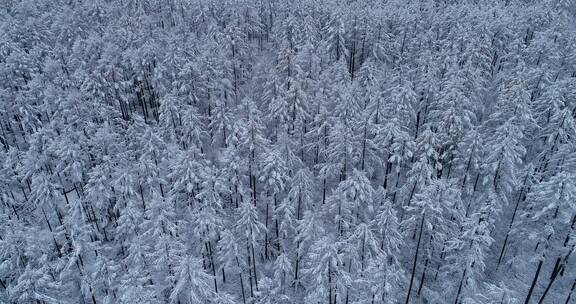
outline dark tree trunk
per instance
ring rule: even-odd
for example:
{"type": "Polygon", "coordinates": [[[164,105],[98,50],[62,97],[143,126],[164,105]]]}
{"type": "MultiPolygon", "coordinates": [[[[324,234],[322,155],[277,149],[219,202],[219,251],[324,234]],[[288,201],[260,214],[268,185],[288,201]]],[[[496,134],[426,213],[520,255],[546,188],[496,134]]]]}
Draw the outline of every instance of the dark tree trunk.
{"type": "MultiPolygon", "coordinates": [[[[246,297],[243,283],[243,279],[242,272],[240,272],[239,275],[240,282],[242,295],[243,303],[244,304],[246,304],[246,297]]],[[[240,265],[238,257],[236,257],[236,263],[239,268],[240,268],[240,265]]]]}
{"type": "Polygon", "coordinates": [[[322,205],[324,205],[326,200],[326,178],[324,178],[323,181],[323,186],[322,201],[322,205]]]}
{"type": "Polygon", "coordinates": [[[571,299],[571,297],[576,287],[576,278],[573,283],[570,291],[566,299],[565,304],[569,304],[571,299]]]}
{"type": "Polygon", "coordinates": [[[243,304],[246,304],[246,299],[244,287],[243,282],[242,274],[240,272],[239,276],[241,288],[242,298],[243,300],[243,304]]]}
{"type": "Polygon", "coordinates": [[[467,269],[464,269],[464,271],[460,282],[459,285],[456,297],[454,304],[458,304],[459,297],[461,293],[463,285],[464,280],[466,275],[467,269]]]}
{"type": "Polygon", "coordinates": [[[538,304],[540,304],[544,303],[544,300],[546,296],[556,279],[562,268],[561,259],[559,256],[556,260],[551,276],[546,288],[539,301],[538,300],[538,304]]]}
{"type": "MultiPolygon", "coordinates": [[[[328,304],[331,304],[332,298],[332,291],[331,274],[331,267],[329,263],[328,268],[328,283],[329,293],[328,304]]],[[[575,283],[576,285],[576,280],[575,283]]]]}
{"type": "Polygon", "coordinates": [[[215,290],[216,293],[218,293],[218,287],[217,282],[216,269],[213,256],[211,243],[209,241],[205,243],[206,248],[208,252],[208,256],[210,260],[210,264],[212,272],[215,290]]]}
{"type": "Polygon", "coordinates": [[[527,172],[525,177],[524,182],[522,187],[513,212],[511,220],[508,227],[507,231],[501,251],[498,260],[496,268],[497,270],[501,262],[504,257],[505,251],[509,237],[511,229],[514,223],[518,209],[519,205],[519,203],[525,199],[525,195],[524,195],[527,184],[528,178],[530,174],[531,173],[527,172]]]}
{"type": "Polygon", "coordinates": [[[249,244],[248,243],[248,238],[247,240],[247,248],[246,246],[247,252],[247,257],[249,274],[250,292],[250,296],[253,297],[254,297],[253,284],[253,278],[251,257],[249,244]]]}
{"type": "Polygon", "coordinates": [[[398,170],[397,177],[395,184],[395,186],[393,196],[392,204],[395,205],[396,201],[396,197],[398,190],[399,181],[401,172],[400,173],[400,168],[395,168],[398,170]]]}
{"type": "Polygon", "coordinates": [[[419,236],[418,238],[416,250],[414,257],[411,275],[411,277],[408,290],[406,299],[405,304],[409,304],[411,290],[413,285],[415,273],[416,271],[417,261],[420,245],[422,235],[423,231],[423,227],[425,216],[424,218],[424,214],[421,219],[419,236]]]}
{"type": "Polygon", "coordinates": [[[256,264],[254,249],[254,246],[252,245],[251,244],[252,262],[252,263],[254,275],[255,286],[257,291],[259,290],[258,283],[257,273],[256,264]]]}
{"type": "Polygon", "coordinates": [[[540,260],[538,264],[537,269],[532,282],[529,290],[525,300],[524,304],[529,304],[529,302],[533,292],[539,276],[543,262],[543,260],[540,260]]]}
{"type": "Polygon", "coordinates": [[[428,267],[429,259],[426,259],[423,273],[421,279],[420,285],[418,289],[417,295],[420,296],[423,287],[424,281],[425,283],[426,274],[428,267]]]}
{"type": "Polygon", "coordinates": [[[269,239],[268,231],[270,230],[268,229],[269,223],[269,202],[268,199],[266,203],[265,220],[265,225],[266,229],[265,234],[265,246],[264,250],[265,258],[268,259],[268,255],[269,239]]]}
{"type": "MultiPolygon", "coordinates": [[[[362,151],[361,156],[361,170],[364,171],[365,165],[366,148],[367,132],[367,127],[365,124],[363,135],[362,151]]],[[[368,123],[367,121],[366,124],[368,123]]]]}

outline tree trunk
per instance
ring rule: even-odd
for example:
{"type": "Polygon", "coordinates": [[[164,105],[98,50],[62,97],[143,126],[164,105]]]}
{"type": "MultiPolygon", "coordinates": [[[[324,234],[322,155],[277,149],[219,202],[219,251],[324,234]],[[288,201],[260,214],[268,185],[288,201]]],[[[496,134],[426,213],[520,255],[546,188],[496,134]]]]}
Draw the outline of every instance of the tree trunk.
{"type": "Polygon", "coordinates": [[[392,204],[395,205],[396,201],[396,197],[398,190],[399,181],[401,172],[400,171],[401,168],[397,168],[398,172],[394,190],[392,204]]]}
{"type": "Polygon", "coordinates": [[[454,304],[458,304],[459,297],[461,293],[464,280],[466,275],[467,269],[464,269],[464,271],[460,282],[459,285],[456,297],[454,304]]]}
{"type": "Polygon", "coordinates": [[[299,250],[300,242],[298,242],[296,252],[295,270],[294,273],[294,285],[296,290],[298,287],[299,281],[298,283],[299,277],[299,265],[300,261],[299,250]]]}
{"type": "Polygon", "coordinates": [[[525,177],[524,182],[522,187],[513,212],[511,220],[508,227],[507,231],[501,251],[498,260],[496,268],[497,270],[502,260],[504,257],[504,255],[508,240],[511,229],[514,223],[517,212],[519,205],[519,203],[525,199],[525,197],[524,193],[527,183],[530,172],[527,172],[525,177]]]}
{"type": "MultiPolygon", "coordinates": [[[[329,293],[328,304],[331,304],[332,302],[332,291],[331,274],[331,267],[329,263],[328,268],[328,283],[329,293]]],[[[575,283],[576,285],[576,280],[575,283]]],[[[574,286],[573,287],[574,289],[574,286]]]]}
{"type": "Polygon", "coordinates": [[[385,171],[384,175],[383,188],[386,189],[388,188],[388,178],[392,168],[392,164],[386,158],[385,165],[385,171]]]}
{"type": "Polygon", "coordinates": [[[243,304],[246,304],[246,299],[244,287],[243,282],[243,278],[241,273],[239,273],[240,284],[241,286],[241,290],[243,302],[243,304]]]}
{"type": "Polygon", "coordinates": [[[91,294],[92,303],[95,304],[97,304],[96,299],[94,293],[92,289],[92,286],[89,286],[89,290],[91,294]]]}
{"type": "MultiPolygon", "coordinates": [[[[362,151],[361,156],[361,170],[364,171],[365,165],[366,146],[367,128],[367,127],[365,124],[363,135],[362,151]]],[[[366,124],[368,123],[367,121],[366,124]]],[[[352,73],[353,75],[353,72],[352,73]]]]}
{"type": "Polygon", "coordinates": [[[539,301],[538,300],[538,304],[542,304],[543,303],[546,296],[556,279],[562,267],[561,263],[561,259],[562,258],[558,257],[555,263],[550,279],[546,288],[539,301]]]}
{"type": "Polygon", "coordinates": [[[423,286],[423,285],[425,281],[426,274],[428,267],[429,259],[426,259],[423,273],[421,279],[420,285],[417,292],[417,295],[420,296],[423,286]]]}
{"type": "Polygon", "coordinates": [[[570,300],[574,290],[575,290],[576,286],[576,278],[573,283],[570,291],[566,299],[566,300],[565,304],[569,304],[570,302],[570,300]]]}
{"type": "Polygon", "coordinates": [[[214,260],[212,251],[212,247],[209,241],[205,243],[206,248],[208,252],[208,256],[210,260],[210,264],[212,272],[215,290],[216,293],[218,293],[218,289],[216,272],[214,260]]]}
{"type": "Polygon", "coordinates": [[[249,274],[250,292],[250,296],[253,297],[254,297],[253,287],[253,283],[252,278],[253,278],[252,269],[251,257],[250,252],[250,248],[248,242],[248,238],[247,240],[247,254],[248,266],[249,274]]]}
{"type": "Polygon", "coordinates": [[[143,206],[144,213],[146,210],[146,204],[144,198],[143,192],[142,185],[139,185],[140,193],[143,206]]]}
{"type": "Polygon", "coordinates": [[[255,256],[254,251],[254,247],[252,243],[251,245],[252,259],[252,263],[254,275],[255,285],[257,291],[259,290],[258,283],[257,273],[256,264],[255,256]]]}
{"type": "Polygon", "coordinates": [[[406,299],[405,304],[409,304],[410,295],[413,284],[415,273],[416,271],[417,261],[420,245],[422,235],[423,231],[423,227],[425,216],[423,215],[421,220],[420,227],[419,237],[418,238],[416,250],[413,263],[411,277],[408,290],[406,299]]]}
{"type": "MultiPolygon", "coordinates": [[[[277,248],[278,255],[279,254],[281,250],[280,245],[279,229],[279,225],[277,217],[275,220],[276,244],[277,248]]],[[[277,202],[276,193],[274,196],[274,205],[276,211],[277,206],[277,202]]]]}
{"type": "Polygon", "coordinates": [[[543,260],[540,260],[538,264],[537,269],[532,282],[529,290],[525,300],[524,304],[528,304],[533,292],[539,276],[543,262],[543,260]]]}
{"type": "MultiPolygon", "coordinates": [[[[246,299],[244,287],[243,283],[243,279],[242,272],[240,272],[239,275],[240,282],[242,295],[243,303],[244,304],[246,304],[246,299]]],[[[237,256],[236,259],[236,263],[240,270],[240,264],[237,256]]]]}
{"type": "Polygon", "coordinates": [[[322,201],[322,205],[324,205],[326,200],[326,178],[324,178],[323,180],[323,184],[322,201]]]}
{"type": "Polygon", "coordinates": [[[265,246],[264,250],[265,258],[268,259],[268,253],[269,237],[268,233],[269,229],[268,230],[269,222],[269,202],[268,199],[266,203],[265,220],[265,228],[266,226],[265,235],[265,246]]]}

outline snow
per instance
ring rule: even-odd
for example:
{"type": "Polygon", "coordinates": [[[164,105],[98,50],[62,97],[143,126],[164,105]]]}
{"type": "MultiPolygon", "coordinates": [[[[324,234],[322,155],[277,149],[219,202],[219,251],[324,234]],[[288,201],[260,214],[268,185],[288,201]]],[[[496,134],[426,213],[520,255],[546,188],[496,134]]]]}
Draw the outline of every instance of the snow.
{"type": "Polygon", "coordinates": [[[576,2],[564,0],[409,1],[149,0],[1,0],[0,6],[0,303],[87,303],[238,303],[247,304],[310,303],[346,304],[495,303],[575,303],[576,160],[576,2]]]}

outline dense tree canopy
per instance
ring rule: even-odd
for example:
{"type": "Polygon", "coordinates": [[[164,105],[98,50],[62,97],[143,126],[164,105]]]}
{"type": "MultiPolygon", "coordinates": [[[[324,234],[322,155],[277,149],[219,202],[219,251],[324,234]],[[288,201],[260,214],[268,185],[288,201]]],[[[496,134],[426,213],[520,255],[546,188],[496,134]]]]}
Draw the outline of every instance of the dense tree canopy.
{"type": "Polygon", "coordinates": [[[0,0],[0,303],[197,303],[325,303],[329,304],[398,303],[576,303],[576,2],[568,0],[375,0],[355,1],[333,0],[0,0]]]}

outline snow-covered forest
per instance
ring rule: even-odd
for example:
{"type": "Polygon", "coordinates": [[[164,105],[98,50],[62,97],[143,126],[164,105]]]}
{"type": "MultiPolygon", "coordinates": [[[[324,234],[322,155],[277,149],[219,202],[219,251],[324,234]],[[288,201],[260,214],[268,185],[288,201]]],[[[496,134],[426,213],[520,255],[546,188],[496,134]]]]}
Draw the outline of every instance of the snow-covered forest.
{"type": "Polygon", "coordinates": [[[249,304],[317,303],[330,304],[484,304],[576,304],[576,1],[562,0],[0,0],[0,304],[104,304],[108,303],[249,304]]]}

